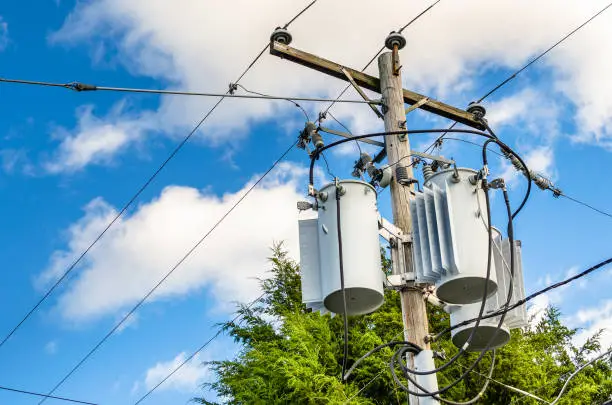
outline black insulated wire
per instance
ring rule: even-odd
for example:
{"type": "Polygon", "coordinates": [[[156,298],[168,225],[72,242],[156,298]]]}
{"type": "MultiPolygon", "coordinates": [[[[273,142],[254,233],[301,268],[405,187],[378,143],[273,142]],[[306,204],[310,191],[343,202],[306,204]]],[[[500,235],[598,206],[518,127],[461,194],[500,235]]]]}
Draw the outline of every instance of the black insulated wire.
{"type": "MultiPolygon", "coordinates": [[[[424,129],[420,130],[406,130],[386,132],[381,132],[358,135],[356,135],[350,138],[341,139],[317,149],[312,153],[309,171],[309,185],[314,186],[314,165],[319,156],[319,154],[328,149],[337,146],[346,142],[350,142],[355,140],[381,136],[389,136],[405,134],[408,135],[413,134],[436,133],[447,131],[446,129],[424,129]]],[[[491,135],[485,132],[468,129],[455,129],[450,132],[473,134],[485,137],[486,138],[491,138],[491,135]]]]}
{"type": "MultiPolygon", "coordinates": [[[[416,392],[411,390],[404,386],[406,392],[412,395],[420,397],[432,397],[443,402],[447,402],[438,395],[445,392],[460,382],[478,365],[490,347],[500,330],[506,315],[508,311],[505,311],[500,317],[498,324],[495,331],[486,346],[480,353],[475,361],[466,369],[464,373],[453,382],[438,390],[430,392],[416,382],[410,374],[415,374],[413,370],[407,369],[409,368],[400,362],[400,366],[406,378],[416,387],[423,392],[416,392]]],[[[490,209],[490,201],[488,195],[488,191],[485,187],[485,198],[488,214],[489,245],[491,248],[492,227],[490,209]]],[[[509,226],[509,230],[511,225],[512,219],[510,206],[508,202],[507,207],[509,226]]],[[[507,236],[511,245],[514,244],[513,234],[507,236]]],[[[512,287],[512,276],[509,285],[509,292],[511,293],[512,287]]],[[[511,261],[511,276],[514,272],[512,258],[511,261]]],[[[485,318],[481,315],[478,316],[477,322],[485,318]]],[[[511,299],[511,294],[508,294],[508,300],[511,299]]]]}
{"type": "MultiPolygon", "coordinates": [[[[484,316],[482,319],[486,319],[495,317],[512,310],[520,306],[525,304],[538,296],[546,293],[552,290],[568,284],[589,274],[612,263],[612,257],[598,263],[582,272],[559,282],[553,284],[541,290],[534,292],[525,298],[518,301],[512,305],[502,310],[500,310],[484,316]]],[[[469,324],[474,322],[476,318],[467,320],[448,328],[444,330],[437,335],[441,336],[446,333],[448,333],[455,329],[469,324]]]]}
{"type": "MultiPolygon", "coordinates": [[[[424,372],[409,369],[400,359],[409,350],[405,348],[401,348],[393,354],[390,365],[391,371],[397,381],[399,382],[395,373],[395,365],[399,364],[405,377],[412,382],[412,384],[423,392],[415,392],[400,384],[409,394],[422,397],[430,396],[440,401],[451,404],[459,404],[442,398],[438,395],[444,393],[464,379],[466,375],[474,369],[482,359],[499,332],[509,310],[505,309],[501,315],[496,329],[485,348],[471,366],[457,379],[452,383],[434,392],[429,392],[417,383],[409,374],[429,374],[440,371],[458,358],[462,351],[467,346],[462,347],[457,355],[443,366],[424,372]]],[[[504,186],[504,200],[506,207],[508,218],[508,227],[507,231],[510,244],[510,271],[511,277],[506,302],[501,309],[507,308],[512,297],[514,272],[514,243],[513,218],[507,191],[504,186]]],[[[483,188],[485,192],[485,199],[487,210],[489,244],[487,278],[490,277],[491,256],[492,242],[492,229],[490,207],[486,177],[483,178],[483,188]]],[[[486,167],[487,161],[486,150],[488,143],[495,142],[501,148],[508,147],[497,139],[493,132],[483,146],[483,166],[486,167]]],[[[486,296],[486,289],[484,294],[485,298],[481,304],[481,311],[478,317],[473,320],[476,324],[471,332],[476,330],[480,321],[485,318],[482,313],[485,304],[486,296]]],[[[488,384],[485,385],[478,395],[464,404],[470,404],[475,402],[482,394],[488,384]]],[[[471,335],[466,344],[470,343],[471,335]]]]}
{"type": "Polygon", "coordinates": [[[343,303],[343,348],[342,371],[341,370],[342,382],[344,380],[348,359],[348,316],[346,294],[343,261],[343,254],[341,224],[341,205],[340,201],[341,197],[341,185],[336,184],[335,194],[336,204],[336,211],[337,239],[338,243],[339,265],[340,284],[343,303]]]}

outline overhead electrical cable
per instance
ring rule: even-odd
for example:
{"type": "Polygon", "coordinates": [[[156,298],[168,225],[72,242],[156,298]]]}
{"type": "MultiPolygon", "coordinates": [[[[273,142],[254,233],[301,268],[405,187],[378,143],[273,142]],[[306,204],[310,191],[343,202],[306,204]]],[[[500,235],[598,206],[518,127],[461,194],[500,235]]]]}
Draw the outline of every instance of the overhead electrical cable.
{"type": "MultiPolygon", "coordinates": [[[[130,316],[140,308],[144,303],[174,272],[215,230],[266,177],[284,158],[294,147],[296,143],[292,142],[289,148],[272,164],[268,170],[257,179],[251,186],[217,221],[180,259],[121,319],[80,361],[59,381],[49,393],[49,395],[54,393],[63,383],[81,367],[84,362],[92,356],[127,320],[130,316]]],[[[46,400],[44,399],[38,403],[41,404],[46,400]]]]}
{"type": "MultiPolygon", "coordinates": [[[[576,198],[569,196],[566,192],[562,192],[558,194],[558,195],[583,206],[609,218],[612,218],[612,213],[610,213],[595,207],[587,203],[576,198]]],[[[457,141],[472,145],[477,147],[481,149],[483,145],[479,143],[459,138],[445,136],[443,140],[448,140],[457,141]]],[[[488,151],[499,156],[504,158],[504,155],[494,150],[490,150],[488,151]]]]}
{"type": "MultiPolygon", "coordinates": [[[[192,360],[196,356],[200,353],[213,341],[222,334],[224,328],[219,328],[217,332],[195,351],[178,365],[169,373],[161,380],[134,403],[134,405],[138,405],[142,402],[149,396],[159,387],[163,384],[169,379],[184,366],[192,360]]],[[[265,293],[262,293],[259,297],[249,303],[244,309],[248,310],[256,303],[260,301],[264,297],[265,293]]],[[[229,321],[229,323],[234,323],[242,316],[239,312],[234,318],[229,321]]]]}
{"type": "MultiPolygon", "coordinates": [[[[518,76],[522,72],[527,69],[546,55],[555,48],[564,42],[595,19],[609,8],[612,6],[612,1],[584,22],[578,26],[538,55],[501,82],[479,99],[478,104],[484,100],[518,76]]],[[[434,147],[441,142],[445,135],[444,133],[433,142],[427,149],[428,150],[434,147]]],[[[457,124],[456,120],[448,129],[453,129],[457,124]]]]}
{"type": "MultiPolygon", "coordinates": [[[[611,263],[612,263],[612,258],[609,258],[600,262],[593,266],[577,274],[562,281],[553,284],[545,288],[531,294],[525,298],[520,300],[508,307],[483,316],[482,319],[486,319],[498,316],[503,313],[508,312],[518,307],[547,292],[565,285],[583,277],[611,263]]],[[[442,331],[436,335],[435,334],[434,340],[438,339],[445,334],[459,327],[467,325],[476,321],[476,317],[459,323],[442,331]]]]}
{"type": "MultiPolygon", "coordinates": [[[[429,371],[419,371],[410,369],[400,360],[407,351],[412,350],[408,347],[402,347],[393,354],[390,365],[392,374],[396,383],[409,394],[422,397],[431,396],[440,401],[451,404],[456,402],[443,399],[438,395],[445,392],[465,378],[467,374],[475,368],[489,348],[503,324],[506,312],[502,312],[496,330],[484,349],[468,370],[453,382],[434,392],[427,391],[410,376],[415,374],[419,375],[430,374],[440,371],[447,367],[463,353],[469,344],[469,340],[449,362],[442,366],[429,371]],[[414,392],[400,382],[395,373],[395,367],[398,363],[401,367],[404,375],[410,382],[423,392],[414,392]]],[[[491,263],[491,228],[490,207],[487,182],[488,164],[486,153],[488,143],[495,142],[506,153],[512,154],[523,164],[525,163],[506,145],[497,138],[491,129],[487,126],[488,134],[480,133],[468,129],[468,133],[476,133],[488,138],[483,147],[483,170],[480,172],[487,206],[489,246],[487,278],[489,275],[491,263]]],[[[504,185],[503,189],[508,218],[508,236],[510,240],[511,250],[510,254],[511,258],[510,268],[511,276],[514,272],[513,248],[514,241],[512,221],[514,217],[524,205],[526,198],[516,211],[512,213],[507,192],[504,185]]],[[[483,317],[483,310],[487,295],[485,290],[478,318],[475,319],[477,325],[472,331],[476,330],[478,324],[483,317]]],[[[507,307],[512,297],[512,283],[510,283],[506,303],[502,307],[507,307]]],[[[488,381],[478,396],[466,403],[472,403],[478,400],[486,388],[488,381]]],[[[416,131],[421,134],[426,131],[416,131]]],[[[354,367],[346,374],[348,376],[354,367]]],[[[392,133],[385,133],[382,135],[389,135],[392,133]]],[[[326,147],[333,147],[332,143],[326,147]]],[[[335,143],[341,143],[346,139],[335,143]]],[[[463,130],[452,130],[459,132],[463,130]]],[[[445,130],[435,130],[440,132],[445,130]]],[[[380,346],[374,350],[385,346],[380,346]]],[[[370,351],[366,356],[372,353],[370,351]]]]}
{"type": "MultiPolygon", "coordinates": [[[[472,373],[476,374],[489,380],[511,391],[516,392],[528,398],[531,398],[544,403],[548,404],[549,402],[533,394],[515,387],[505,384],[497,380],[492,378],[491,376],[487,376],[472,369],[472,373]]],[[[458,365],[464,368],[466,367],[460,364],[458,365]]]]}
{"type": "MultiPolygon", "coordinates": [[[[290,98],[286,98],[282,99],[285,100],[291,103],[301,110],[307,121],[310,121],[309,115],[303,107],[292,99],[290,98]]],[[[235,85],[241,88],[242,88],[245,92],[258,95],[260,96],[269,97],[269,95],[262,93],[250,90],[247,89],[247,88],[240,84],[235,85]]]]}
{"type": "Polygon", "coordinates": [[[282,96],[257,94],[237,94],[225,93],[195,92],[175,90],[150,89],[138,88],[114,87],[90,85],[77,82],[63,84],[59,83],[46,82],[15,79],[0,78],[0,82],[65,88],[79,92],[90,91],[105,91],[116,92],[139,93],[169,95],[197,96],[204,97],[214,97],[246,99],[275,100],[301,101],[316,102],[330,102],[330,101],[343,103],[366,104],[381,104],[381,102],[376,100],[369,100],[369,101],[357,99],[356,100],[350,99],[335,100],[326,98],[282,96]]]}
{"type": "Polygon", "coordinates": [[[62,401],[81,404],[90,405],[99,405],[95,403],[73,399],[65,397],[56,396],[48,395],[31,391],[20,389],[12,388],[4,386],[0,386],[0,390],[16,393],[27,395],[47,398],[62,401]]]}
{"type": "Polygon", "coordinates": [[[339,266],[340,286],[343,303],[343,354],[341,376],[342,381],[344,381],[348,359],[349,341],[347,300],[345,284],[342,236],[341,219],[341,187],[338,183],[338,179],[336,178],[335,198],[336,202],[336,222],[337,230],[338,256],[339,266]]]}
{"type": "MultiPolygon", "coordinates": [[[[419,19],[429,11],[437,4],[442,0],[436,0],[407,23],[397,31],[401,34],[401,33],[407,28],[419,19]]],[[[333,102],[321,113],[319,118],[316,122],[320,122],[321,118],[331,109],[336,102],[339,102],[340,98],[346,93],[351,86],[349,83],[339,94],[333,102]]],[[[376,53],[366,64],[361,70],[362,72],[366,70],[376,59],[384,50],[385,46],[383,45],[376,53]]]]}
{"type": "MultiPolygon", "coordinates": [[[[177,154],[214,111],[229,94],[229,89],[208,111],[189,133],[182,139],[162,163],[144,183],[105,227],[76,259],[62,274],[52,285],[39,300],[9,332],[0,342],[0,349],[22,325],[40,306],[66,278],[76,267],[88,253],[117,221],[148,187],[158,175],[177,154]]],[[[257,55],[242,72],[233,84],[239,83],[242,79],[260,59],[268,49],[270,45],[268,42],[257,55]]],[[[319,0],[313,0],[284,26],[286,27],[305,11],[319,0]]]]}
{"type": "MultiPolygon", "coordinates": [[[[432,397],[439,401],[453,405],[457,404],[456,402],[442,398],[439,395],[445,392],[463,380],[479,363],[483,358],[502,327],[507,312],[503,312],[501,315],[495,331],[484,348],[479,354],[475,361],[468,367],[464,373],[446,386],[435,391],[428,391],[421,386],[411,375],[418,374],[431,374],[440,370],[443,367],[438,367],[431,370],[421,372],[413,369],[409,369],[401,360],[403,354],[401,350],[394,353],[391,360],[392,374],[397,384],[409,394],[420,397],[432,397]],[[402,383],[397,377],[395,373],[395,364],[399,364],[403,372],[403,376],[422,392],[413,391],[402,383]]],[[[487,280],[489,277],[489,273],[491,264],[492,226],[489,193],[488,195],[489,188],[487,184],[486,170],[482,170],[480,174],[486,203],[488,240],[489,247],[487,265],[487,280]]],[[[514,255],[513,216],[507,193],[504,187],[504,198],[506,206],[508,218],[508,236],[510,247],[510,266],[511,280],[514,275],[514,262],[513,257],[514,255]]],[[[483,168],[487,167],[486,147],[488,143],[495,142],[503,145],[497,138],[491,137],[485,143],[483,147],[483,168]]],[[[478,323],[484,319],[482,309],[484,307],[487,297],[485,283],[485,292],[481,306],[481,310],[476,320],[476,324],[472,331],[478,329],[478,323]]],[[[512,297],[513,284],[512,280],[509,284],[507,299],[504,307],[508,305],[512,297]]],[[[468,340],[455,356],[451,360],[456,360],[461,352],[465,351],[469,342],[468,340]]],[[[480,391],[476,396],[467,402],[468,404],[473,403],[478,400],[484,391],[480,391]]],[[[488,379],[485,385],[488,385],[488,379]]]]}
{"type": "MultiPolygon", "coordinates": [[[[102,345],[146,300],[196,249],[250,193],[276,166],[290,151],[296,145],[293,141],[290,146],[272,165],[219,220],[177,263],[122,319],[84,356],[54,387],[48,394],[54,393],[71,375],[75,373],[86,360],[98,350],[102,345]]],[[[225,98],[224,94],[198,124],[177,147],[159,169],[154,174],[143,187],[135,197],[130,201],[130,205],[144,189],[182,147],[208,117],[225,98]]],[[[255,58],[240,75],[234,84],[240,83],[239,82],[269,48],[270,44],[268,42],[265,47],[261,50],[255,58]]],[[[286,27],[293,22],[308,9],[319,0],[313,0],[284,26],[286,27]]],[[[115,218],[105,231],[117,220],[115,218]]],[[[46,399],[39,401],[39,405],[43,403],[46,399]]],[[[127,208],[126,206],[119,215],[121,215],[127,208]]],[[[100,235],[93,244],[102,237],[100,235]]],[[[229,88],[228,94],[233,89],[229,88]]],[[[68,275],[64,273],[63,278],[68,275]]]]}
{"type": "MultiPolygon", "coordinates": [[[[397,131],[377,133],[354,136],[350,138],[345,138],[315,150],[311,156],[310,171],[310,185],[313,189],[313,172],[314,164],[319,154],[325,150],[343,143],[363,138],[377,136],[389,136],[401,134],[443,132],[443,129],[432,129],[430,130],[417,130],[397,131]]],[[[434,392],[428,392],[412,379],[410,380],[415,386],[423,391],[423,393],[408,391],[411,394],[418,396],[432,396],[441,401],[446,401],[436,395],[445,392],[461,381],[478,363],[482,358],[499,330],[504,320],[505,313],[500,317],[500,321],[495,334],[482,353],[470,368],[461,377],[445,387],[434,392]]],[[[488,142],[495,142],[502,148],[510,153],[514,154],[510,148],[498,139],[489,127],[490,134],[479,131],[471,130],[452,130],[455,132],[462,132],[475,134],[486,137],[488,142]]],[[[440,368],[423,372],[415,370],[410,370],[406,367],[402,365],[405,376],[410,379],[408,373],[417,374],[430,374],[443,369],[451,364],[463,353],[469,344],[469,341],[450,361],[440,368]]],[[[392,368],[396,363],[396,358],[400,358],[408,351],[414,351],[415,348],[408,346],[403,346],[393,354],[391,362],[392,368]]],[[[489,228],[489,245],[491,245],[491,223],[488,196],[488,190],[486,184],[486,174],[483,180],[483,186],[485,193],[487,208],[489,228]]],[[[513,216],[506,193],[505,194],[505,199],[508,211],[509,220],[508,231],[510,239],[513,244],[512,223],[513,216]]],[[[479,320],[482,316],[487,294],[485,290],[479,314],[479,320]]],[[[491,246],[489,246],[487,278],[489,276],[491,265],[491,246]]],[[[483,166],[487,166],[486,152],[483,152],[483,166]]],[[[508,303],[512,296],[512,288],[510,283],[508,298],[508,303]]],[[[396,380],[402,388],[409,389],[396,380]]],[[[511,259],[511,273],[513,270],[513,264],[511,259]]],[[[474,328],[470,337],[471,338],[476,329],[474,328]]],[[[350,374],[350,370],[345,377],[350,374]]],[[[486,143],[484,147],[486,149],[486,143]]]]}
{"type": "Polygon", "coordinates": [[[591,365],[596,361],[603,357],[608,356],[612,353],[612,349],[605,352],[594,358],[577,369],[568,377],[563,386],[561,390],[557,396],[549,405],[554,405],[558,403],[567,387],[570,381],[579,373],[587,367],[591,365]]]}
{"type": "Polygon", "coordinates": [[[594,207],[593,206],[575,198],[569,196],[565,193],[563,191],[560,195],[560,196],[579,204],[594,211],[607,217],[612,218],[612,214],[610,213],[594,207]]]}
{"type": "Polygon", "coordinates": [[[572,36],[578,31],[587,25],[596,18],[612,6],[612,1],[588,19],[563,37],[559,40],[515,72],[500,83],[488,92],[478,100],[478,104],[484,100],[494,93],[506,84],[515,78],[522,72],[528,68],[546,55],[555,48],[572,36]]]}

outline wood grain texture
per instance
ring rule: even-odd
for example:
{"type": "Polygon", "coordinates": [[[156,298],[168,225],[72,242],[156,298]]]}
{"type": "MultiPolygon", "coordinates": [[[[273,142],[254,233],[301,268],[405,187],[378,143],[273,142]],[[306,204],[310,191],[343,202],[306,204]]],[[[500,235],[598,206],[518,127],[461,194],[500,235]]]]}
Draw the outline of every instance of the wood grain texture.
{"type": "MultiPolygon", "coordinates": [[[[294,62],[313,69],[342,80],[349,81],[341,69],[345,69],[354,80],[356,84],[363,88],[380,93],[381,84],[379,79],[356,70],[339,64],[317,56],[277,42],[272,42],[270,48],[271,54],[294,62]]],[[[434,99],[429,98],[427,102],[419,108],[424,110],[480,130],[484,129],[482,123],[476,120],[473,114],[434,99]]],[[[403,102],[412,105],[427,97],[418,93],[400,87],[402,94],[403,102]]]]}

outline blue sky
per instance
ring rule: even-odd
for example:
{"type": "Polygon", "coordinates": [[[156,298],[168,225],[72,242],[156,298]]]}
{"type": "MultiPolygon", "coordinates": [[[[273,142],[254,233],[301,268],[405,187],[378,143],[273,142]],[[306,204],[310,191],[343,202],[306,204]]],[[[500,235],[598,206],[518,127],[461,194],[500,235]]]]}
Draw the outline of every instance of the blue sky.
{"type": "MultiPolygon", "coordinates": [[[[4,265],[0,285],[0,332],[7,333],[114,214],[146,180],[215,100],[183,97],[105,93],[77,93],[60,89],[0,84],[0,166],[1,217],[0,256],[4,265]]],[[[51,388],[210,227],[291,142],[304,122],[296,108],[285,102],[227,100],[68,279],[0,351],[0,385],[45,392],[51,388]]],[[[290,19],[306,1],[238,0],[223,5],[191,0],[176,2],[134,0],[28,1],[4,3],[0,9],[0,77],[67,82],[74,80],[108,86],[165,88],[223,92],[264,45],[272,29],[290,19]]],[[[258,297],[256,277],[266,276],[268,247],[282,239],[297,258],[295,202],[306,193],[305,154],[296,149],[257,191],[252,194],[134,317],[61,388],[57,394],[103,403],[132,403],[173,366],[215,333],[215,324],[231,317],[233,303],[258,297]]],[[[551,177],[566,194],[611,211],[607,173],[612,133],[612,46],[612,14],[605,14],[486,101],[490,121],[502,139],[522,154],[531,167],[551,177]]],[[[603,6],[603,1],[497,1],[469,0],[460,5],[443,1],[405,32],[409,44],[401,54],[405,86],[464,107],[603,6]]],[[[523,241],[524,269],[528,293],[609,257],[612,234],[610,219],[562,198],[534,189],[529,203],[515,223],[517,237],[523,241]]],[[[353,9],[348,1],[321,0],[291,26],[295,46],[359,69],[380,46],[388,32],[404,24],[428,4],[424,1],[385,1],[398,12],[353,9]]],[[[579,339],[612,322],[609,269],[536,301],[536,309],[550,303],[560,306],[568,323],[584,329],[579,339]]],[[[249,89],[273,94],[335,97],[345,84],[266,54],[241,82],[249,89]]],[[[200,361],[228,358],[237,348],[222,337],[174,379],[146,400],[150,405],[185,401],[201,392],[196,385],[210,377],[200,361]]],[[[382,130],[382,125],[365,105],[336,105],[331,111],[356,133],[382,130]]],[[[440,152],[466,167],[479,167],[480,150],[450,139],[440,152]]],[[[351,144],[328,155],[333,173],[348,177],[356,153],[351,144]]],[[[491,169],[511,182],[513,205],[519,203],[525,185],[503,162],[495,160],[491,169]]],[[[409,128],[443,127],[449,122],[418,111],[408,118],[409,128]]],[[[31,404],[34,399],[0,392],[0,403],[31,404]]],[[[497,225],[504,225],[500,195],[493,198],[497,225]]],[[[413,149],[423,149],[432,139],[419,135],[412,138],[413,149]]],[[[313,118],[324,105],[302,103],[313,118]]],[[[381,212],[390,217],[386,192],[380,199],[381,212]]],[[[605,344],[612,344],[612,333],[605,334],[605,344]]]]}

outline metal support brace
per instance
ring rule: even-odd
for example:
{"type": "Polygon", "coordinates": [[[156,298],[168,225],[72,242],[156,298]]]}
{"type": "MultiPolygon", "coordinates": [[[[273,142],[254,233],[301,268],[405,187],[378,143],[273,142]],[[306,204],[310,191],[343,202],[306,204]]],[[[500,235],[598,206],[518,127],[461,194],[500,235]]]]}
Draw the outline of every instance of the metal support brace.
{"type": "MultiPolygon", "coordinates": [[[[408,114],[418,108],[419,108],[425,104],[429,101],[429,97],[424,97],[416,103],[405,109],[405,114],[408,114]]],[[[407,138],[407,134],[401,134],[397,136],[399,137],[400,141],[405,141],[407,138]]],[[[405,130],[406,126],[407,120],[404,120],[399,123],[400,128],[404,128],[405,130]]]]}
{"type": "Polygon", "coordinates": [[[372,101],[359,86],[355,81],[351,75],[348,70],[343,67],[341,70],[344,75],[345,75],[349,82],[361,96],[364,100],[369,102],[372,104],[369,104],[370,107],[380,119],[384,119],[383,115],[378,109],[372,101]]]}
{"type": "Polygon", "coordinates": [[[390,243],[391,249],[391,260],[393,268],[392,275],[387,277],[388,286],[392,288],[404,288],[415,281],[415,273],[407,270],[407,266],[405,258],[406,250],[406,245],[412,243],[412,239],[410,235],[405,234],[397,227],[384,218],[379,217],[379,234],[390,243]]]}

